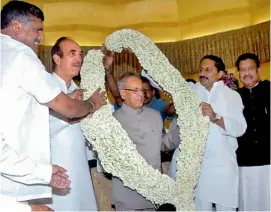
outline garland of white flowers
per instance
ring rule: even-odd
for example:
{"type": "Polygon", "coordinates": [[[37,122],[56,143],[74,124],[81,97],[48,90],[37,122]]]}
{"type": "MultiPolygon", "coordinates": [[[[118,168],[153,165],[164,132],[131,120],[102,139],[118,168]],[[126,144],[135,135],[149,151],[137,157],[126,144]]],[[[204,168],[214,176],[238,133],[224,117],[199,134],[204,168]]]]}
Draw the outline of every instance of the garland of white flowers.
{"type": "MultiPolygon", "coordinates": [[[[121,179],[125,185],[135,190],[155,204],[169,203],[174,204],[179,211],[189,211],[194,210],[194,189],[198,181],[202,158],[208,131],[208,121],[203,117],[199,106],[202,101],[190,88],[177,69],[174,68],[160,50],[153,44],[151,40],[144,35],[136,31],[127,29],[114,32],[106,38],[105,44],[108,50],[116,52],[121,52],[123,48],[129,48],[134,52],[142,66],[154,80],[168,92],[172,95],[177,113],[179,118],[177,122],[180,127],[181,142],[180,146],[181,152],[177,165],[176,182],[164,174],[162,174],[147,163],[143,157],[138,153],[135,146],[128,136],[126,132],[119,123],[112,115],[112,111],[109,105],[104,106],[93,115],[92,119],[85,119],[82,123],[82,129],[87,139],[91,141],[100,158],[104,169],[121,179]]],[[[88,90],[85,96],[90,96],[99,86],[104,90],[105,77],[105,73],[102,61],[104,54],[99,50],[90,50],[85,58],[81,71],[81,87],[88,90]]]]}

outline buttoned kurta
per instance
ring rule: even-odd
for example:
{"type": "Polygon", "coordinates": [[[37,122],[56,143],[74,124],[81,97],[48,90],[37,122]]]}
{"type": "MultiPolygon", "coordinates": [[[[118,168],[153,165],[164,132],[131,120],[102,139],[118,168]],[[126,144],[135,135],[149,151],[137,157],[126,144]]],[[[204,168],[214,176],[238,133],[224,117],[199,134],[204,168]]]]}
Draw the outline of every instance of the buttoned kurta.
{"type": "MultiPolygon", "coordinates": [[[[52,204],[48,204],[49,207],[57,211],[97,211],[97,207],[91,178],[89,170],[86,152],[86,141],[80,126],[80,122],[74,123],[69,123],[59,114],[53,111],[50,111],[50,124],[51,146],[52,163],[60,165],[66,169],[71,181],[70,190],[69,192],[61,192],[57,190],[54,190],[52,200],[52,204]]],[[[54,73],[51,75],[59,87],[65,94],[71,93],[78,88],[72,80],[70,87],[67,89],[65,81],[56,74],[54,73]]]]}
{"type": "MultiPolygon", "coordinates": [[[[114,117],[119,121],[128,134],[129,137],[133,142],[136,146],[137,151],[143,156],[148,163],[156,169],[160,169],[161,166],[160,153],[162,141],[162,133],[163,125],[162,121],[161,116],[158,112],[150,108],[146,107],[136,110],[129,107],[124,103],[120,109],[113,113],[114,117]]],[[[138,209],[153,208],[152,203],[135,191],[123,185],[122,181],[115,177],[113,177],[112,182],[112,198],[113,204],[121,206],[125,208],[138,209]]]]}
{"type": "MultiPolygon", "coordinates": [[[[20,182],[16,182],[14,177],[6,175],[1,175],[1,195],[16,197],[18,201],[22,201],[41,198],[51,198],[51,187],[47,186],[51,180],[52,168],[50,164],[50,147],[49,124],[49,108],[44,104],[53,100],[61,91],[53,81],[50,74],[46,71],[44,67],[33,50],[24,44],[15,40],[8,36],[1,34],[1,62],[0,85],[0,94],[2,100],[0,106],[0,127],[1,131],[5,137],[5,148],[10,149],[11,155],[13,151],[25,160],[17,161],[24,165],[32,177],[31,181],[20,182]],[[40,168],[37,175],[35,166],[40,168]],[[35,181],[38,184],[28,185],[35,181]],[[30,159],[33,163],[29,162],[30,159]]],[[[26,176],[24,180],[30,180],[26,176]]]]}
{"type": "Polygon", "coordinates": [[[240,197],[239,206],[239,210],[248,211],[270,211],[270,81],[267,80],[261,81],[252,88],[249,89],[245,87],[238,90],[242,98],[245,107],[244,110],[244,115],[247,121],[248,127],[244,135],[238,138],[238,142],[239,146],[236,152],[239,167],[240,177],[240,182],[239,191],[240,197]]]}
{"type": "Polygon", "coordinates": [[[6,177],[12,180],[20,183],[29,184],[43,184],[50,181],[51,176],[49,175],[48,180],[45,179],[47,168],[50,174],[50,172],[51,168],[52,169],[50,165],[37,164],[36,162],[25,156],[21,156],[8,145],[9,142],[7,141],[2,133],[0,133],[0,171],[1,175],[6,177]]]}
{"type": "MultiPolygon", "coordinates": [[[[21,157],[13,150],[9,147],[5,141],[4,135],[0,131],[0,171],[1,175],[6,176],[15,181],[19,182],[26,183],[26,182],[31,184],[38,183],[42,182],[38,175],[42,178],[42,168],[40,171],[38,166],[32,161],[29,158],[21,157]]],[[[17,198],[0,194],[0,211],[14,211],[27,212],[31,212],[31,207],[26,204],[17,202],[17,198]]]]}
{"type": "Polygon", "coordinates": [[[243,115],[243,109],[244,107],[240,95],[226,86],[221,81],[214,83],[214,84],[210,92],[203,87],[200,83],[195,84],[195,90],[203,100],[211,105],[215,113],[216,113],[223,117],[226,130],[211,122],[209,127],[209,131],[201,169],[200,172],[200,176],[198,184],[195,190],[195,197],[205,201],[214,203],[223,206],[231,208],[237,208],[238,202],[238,166],[235,152],[238,146],[236,138],[244,133],[247,127],[245,119],[243,115]]]}
{"type": "Polygon", "coordinates": [[[247,121],[248,127],[244,135],[238,138],[238,142],[239,146],[236,153],[237,153],[238,165],[244,167],[270,165],[270,81],[266,80],[265,81],[261,81],[254,87],[250,89],[244,87],[238,90],[243,100],[244,106],[244,115],[247,121]],[[250,156],[253,155],[253,157],[250,156]]]}

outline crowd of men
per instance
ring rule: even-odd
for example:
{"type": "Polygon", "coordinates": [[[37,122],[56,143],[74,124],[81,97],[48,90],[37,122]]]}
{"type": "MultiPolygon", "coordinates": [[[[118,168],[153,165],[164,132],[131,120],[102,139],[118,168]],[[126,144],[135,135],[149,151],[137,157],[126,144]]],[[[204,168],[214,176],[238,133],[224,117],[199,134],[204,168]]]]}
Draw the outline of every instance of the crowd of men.
{"type": "MultiPolygon", "coordinates": [[[[91,118],[92,114],[106,104],[106,93],[98,88],[87,100],[83,100],[83,91],[71,80],[79,74],[82,63],[82,49],[72,38],[62,37],[57,40],[51,51],[53,63],[52,73],[47,72],[37,56],[38,46],[43,39],[43,13],[37,6],[21,1],[12,1],[3,6],[1,13],[1,61],[0,94],[2,101],[0,105],[1,177],[0,209],[4,211],[98,211],[96,201],[87,161],[86,140],[80,128],[80,119],[91,118]]],[[[270,81],[260,79],[260,62],[257,55],[250,53],[244,53],[237,58],[236,65],[243,87],[235,91],[226,86],[222,80],[226,69],[222,59],[214,55],[206,55],[199,62],[199,82],[190,86],[204,100],[200,106],[203,115],[210,118],[209,133],[201,167],[199,181],[195,189],[195,203],[197,211],[237,211],[270,211],[270,81]]],[[[179,131],[176,120],[174,104],[155,97],[155,91],[151,81],[134,73],[125,73],[117,82],[110,70],[114,55],[108,52],[104,58],[104,66],[106,70],[106,82],[116,101],[114,116],[120,123],[136,146],[138,151],[150,165],[161,171],[161,151],[174,150],[181,155],[179,131]],[[164,119],[168,119],[172,122],[167,134],[164,128],[164,119]]],[[[154,210],[157,208],[150,201],[135,191],[123,185],[121,179],[112,177],[112,202],[119,211],[154,210]]],[[[177,172],[172,165],[171,173],[177,172]]],[[[176,163],[174,156],[171,164],[176,163]]]]}

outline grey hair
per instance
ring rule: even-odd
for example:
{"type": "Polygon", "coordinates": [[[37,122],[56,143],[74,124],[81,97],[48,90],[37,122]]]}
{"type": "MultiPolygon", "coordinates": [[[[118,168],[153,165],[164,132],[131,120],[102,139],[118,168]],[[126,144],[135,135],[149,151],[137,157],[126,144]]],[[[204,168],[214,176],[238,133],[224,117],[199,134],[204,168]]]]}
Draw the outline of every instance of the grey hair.
{"type": "Polygon", "coordinates": [[[131,72],[127,72],[122,75],[121,76],[117,83],[118,85],[118,89],[121,90],[125,89],[125,85],[128,78],[133,77],[137,77],[135,78],[141,79],[139,74],[131,72]]]}

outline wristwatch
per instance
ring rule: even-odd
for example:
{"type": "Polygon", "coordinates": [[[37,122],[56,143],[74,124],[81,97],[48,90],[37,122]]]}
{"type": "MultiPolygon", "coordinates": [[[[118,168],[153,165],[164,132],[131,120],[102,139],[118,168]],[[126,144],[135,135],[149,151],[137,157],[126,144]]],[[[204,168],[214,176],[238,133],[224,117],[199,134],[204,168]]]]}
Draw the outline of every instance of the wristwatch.
{"type": "Polygon", "coordinates": [[[215,119],[211,121],[214,122],[215,122],[223,118],[221,117],[223,116],[218,115],[220,114],[215,113],[215,119]]]}

